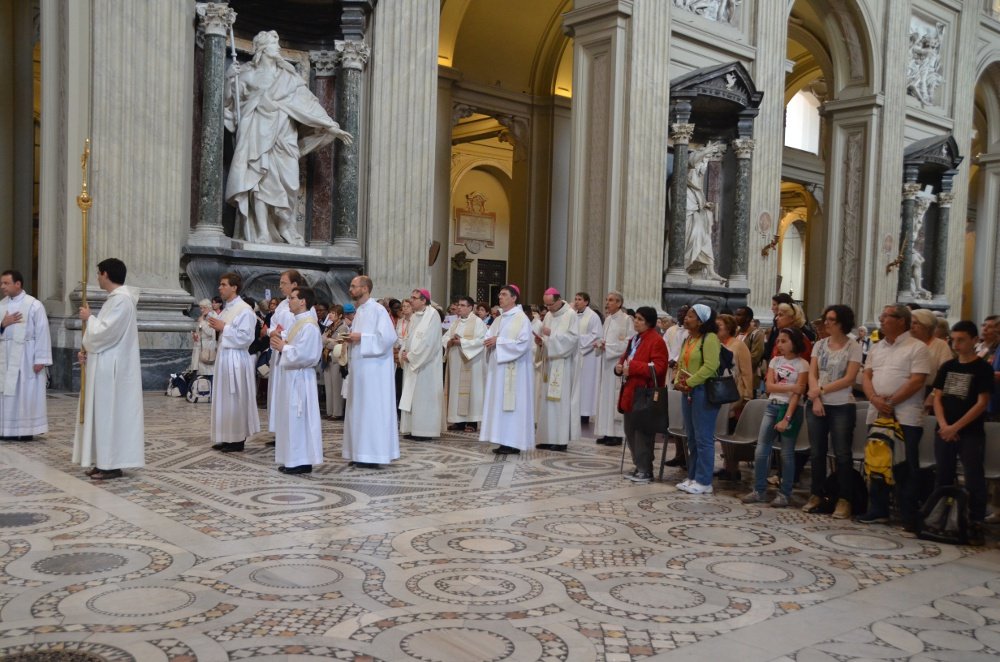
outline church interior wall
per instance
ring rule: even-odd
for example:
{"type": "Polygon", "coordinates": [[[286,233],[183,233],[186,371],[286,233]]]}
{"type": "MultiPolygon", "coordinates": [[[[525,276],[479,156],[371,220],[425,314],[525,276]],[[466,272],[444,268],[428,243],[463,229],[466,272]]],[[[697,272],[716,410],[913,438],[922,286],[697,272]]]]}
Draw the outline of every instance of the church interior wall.
{"type": "MultiPolygon", "coordinates": [[[[14,182],[16,166],[14,155],[14,94],[5,94],[0,97],[0,239],[0,264],[16,264],[13,260],[14,196],[14,182]]],[[[13,91],[15,75],[14,3],[6,2],[0,5],[0,64],[0,89],[13,91]]]]}
{"type": "MultiPolygon", "coordinates": [[[[476,270],[479,260],[497,260],[507,262],[510,243],[510,218],[509,185],[501,181],[502,174],[493,169],[493,173],[486,171],[490,166],[469,168],[460,178],[453,189],[451,198],[452,218],[448,254],[450,258],[461,252],[466,252],[466,259],[473,259],[468,275],[468,292],[473,298],[477,298],[476,292],[477,284],[476,270]],[[485,211],[495,215],[494,236],[493,244],[484,246],[479,253],[472,254],[465,245],[457,242],[457,211],[466,209],[469,200],[474,193],[479,193],[485,196],[485,211]]],[[[450,283],[449,294],[455,291],[455,283],[450,283]]],[[[445,302],[445,297],[439,297],[439,302],[445,302]]]]}

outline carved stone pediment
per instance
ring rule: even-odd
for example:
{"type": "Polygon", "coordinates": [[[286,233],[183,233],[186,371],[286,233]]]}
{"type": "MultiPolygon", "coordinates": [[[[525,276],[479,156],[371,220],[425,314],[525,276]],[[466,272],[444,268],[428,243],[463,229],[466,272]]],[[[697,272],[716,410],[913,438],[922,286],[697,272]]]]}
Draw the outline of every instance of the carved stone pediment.
{"type": "Polygon", "coordinates": [[[764,92],[758,91],[749,73],[741,63],[733,62],[728,64],[702,68],[695,70],[675,79],[671,84],[671,97],[682,96],[692,98],[705,97],[727,101],[737,105],[742,109],[758,109],[764,92]]]}
{"type": "Polygon", "coordinates": [[[907,147],[904,152],[904,166],[915,166],[922,170],[947,171],[957,169],[963,159],[959,152],[957,143],[951,134],[946,134],[916,141],[907,147]]]}

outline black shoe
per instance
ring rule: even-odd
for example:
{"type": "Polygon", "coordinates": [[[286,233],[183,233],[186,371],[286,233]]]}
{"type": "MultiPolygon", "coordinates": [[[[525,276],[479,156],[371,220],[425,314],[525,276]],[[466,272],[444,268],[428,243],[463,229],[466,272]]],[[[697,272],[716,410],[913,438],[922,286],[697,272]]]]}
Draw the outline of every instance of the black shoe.
{"type": "Polygon", "coordinates": [[[968,544],[971,546],[985,546],[985,539],[983,523],[979,521],[974,521],[969,523],[968,528],[968,544]]]}
{"type": "Polygon", "coordinates": [[[361,469],[379,469],[382,467],[376,463],[356,462],[354,466],[361,469]]]}
{"type": "Polygon", "coordinates": [[[457,423],[455,424],[451,424],[447,426],[447,430],[453,432],[464,431],[465,425],[461,423],[457,423]]]}
{"type": "Polygon", "coordinates": [[[856,522],[864,524],[883,523],[888,523],[889,519],[888,515],[883,515],[870,511],[856,518],[856,522]]]}
{"type": "Polygon", "coordinates": [[[105,470],[99,469],[95,472],[89,475],[92,480],[108,480],[122,477],[124,475],[121,469],[105,470]]]}
{"type": "Polygon", "coordinates": [[[221,443],[216,443],[211,446],[212,450],[220,451],[228,444],[224,443],[219,442],[221,443]]]}
{"type": "Polygon", "coordinates": [[[596,440],[596,444],[600,445],[604,445],[608,442],[609,438],[608,439],[607,435],[596,440]]]}
{"type": "Polygon", "coordinates": [[[614,437],[612,438],[608,438],[604,445],[611,447],[621,446],[623,442],[620,438],[614,437]]]}
{"type": "Polygon", "coordinates": [[[559,444],[547,444],[547,450],[559,452],[567,452],[567,445],[565,444],[557,445],[559,444]]]}
{"type": "Polygon", "coordinates": [[[17,436],[17,441],[33,441],[35,436],[31,435],[23,435],[18,437],[17,436]]]}
{"type": "Polygon", "coordinates": [[[224,453],[243,452],[244,450],[245,440],[240,442],[232,442],[223,444],[223,447],[219,450],[224,453]]]}
{"type": "Polygon", "coordinates": [[[268,447],[275,447],[276,445],[276,440],[270,440],[272,441],[265,442],[265,446],[268,447]]]}
{"type": "Polygon", "coordinates": [[[581,424],[584,425],[588,425],[590,421],[590,416],[581,416],[581,424]]]}
{"type": "Polygon", "coordinates": [[[431,440],[430,437],[414,435],[406,435],[405,438],[412,441],[421,442],[427,442],[431,440]]]}
{"type": "Polygon", "coordinates": [[[542,444],[536,444],[535,447],[536,450],[550,450],[552,446],[553,445],[549,444],[544,443],[542,444]]]}
{"type": "Polygon", "coordinates": [[[495,454],[501,455],[512,454],[520,454],[521,450],[511,447],[502,445],[492,451],[495,454]]]}
{"type": "Polygon", "coordinates": [[[312,465],[300,465],[295,467],[289,467],[281,466],[277,469],[282,473],[287,474],[306,474],[312,472],[312,465]]]}
{"type": "Polygon", "coordinates": [[[664,462],[664,466],[677,467],[682,467],[686,464],[681,457],[676,456],[664,462]]]}

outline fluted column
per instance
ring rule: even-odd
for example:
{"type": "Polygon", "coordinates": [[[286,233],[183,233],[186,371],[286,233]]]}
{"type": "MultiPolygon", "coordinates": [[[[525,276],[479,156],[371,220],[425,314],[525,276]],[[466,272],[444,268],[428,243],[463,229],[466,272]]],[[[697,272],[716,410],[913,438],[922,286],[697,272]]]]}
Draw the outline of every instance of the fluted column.
{"type": "MultiPolygon", "coordinates": [[[[224,139],[223,106],[226,33],[237,15],[226,3],[198,3],[197,12],[204,31],[204,54],[201,143],[198,220],[190,239],[190,243],[198,244],[219,245],[227,242],[222,225],[223,183],[223,143],[224,139]]],[[[123,8],[116,16],[134,13],[123,8]]],[[[158,99],[158,103],[164,103],[167,99],[158,99]]],[[[130,56],[125,54],[126,61],[131,61],[130,56]]],[[[117,34],[114,39],[121,40],[117,34]]]]}
{"type": "Polygon", "coordinates": [[[732,250],[732,267],[729,277],[729,286],[734,287],[748,287],[748,260],[750,213],[750,201],[752,186],[751,172],[752,156],[755,144],[751,138],[738,138],[731,142],[737,159],[736,185],[734,205],[734,228],[732,250]]]}
{"type": "Polygon", "coordinates": [[[911,295],[910,282],[912,267],[912,252],[915,200],[920,188],[916,180],[918,172],[916,167],[908,166],[905,169],[905,181],[903,188],[902,217],[900,247],[900,258],[897,276],[897,291],[900,299],[907,298],[911,295]]]}
{"type": "Polygon", "coordinates": [[[948,252],[948,233],[951,208],[954,200],[954,194],[952,190],[952,176],[946,175],[943,182],[942,191],[937,195],[938,209],[938,216],[935,237],[934,265],[932,285],[933,298],[936,303],[947,303],[947,298],[946,286],[947,282],[948,252]]]}
{"type": "Polygon", "coordinates": [[[668,236],[668,253],[667,280],[677,277],[686,280],[687,276],[685,261],[686,199],[688,160],[688,146],[696,125],[686,121],[689,117],[689,104],[686,104],[688,111],[677,115],[683,119],[671,125],[671,137],[674,148],[671,215],[668,236]]]}
{"type": "MultiPolygon", "coordinates": [[[[308,246],[329,246],[332,241],[334,206],[334,192],[333,145],[327,145],[312,152],[308,157],[310,182],[309,187],[309,201],[310,213],[307,219],[308,246]]],[[[314,75],[313,91],[325,111],[333,117],[335,110],[335,80],[337,53],[333,51],[310,51],[309,55],[314,75]]]]}
{"type": "Polygon", "coordinates": [[[372,54],[370,125],[376,128],[370,137],[370,167],[368,215],[371,220],[367,227],[366,254],[369,273],[373,279],[377,294],[398,295],[429,283],[430,276],[427,259],[432,229],[434,190],[435,134],[437,106],[437,52],[440,4],[434,0],[398,1],[380,2],[375,10],[373,43],[377,45],[372,54]]]}
{"type": "Polygon", "coordinates": [[[354,254],[361,254],[358,240],[359,192],[359,152],[361,143],[360,128],[360,109],[364,67],[368,60],[370,53],[368,45],[363,41],[336,41],[336,49],[339,56],[339,73],[336,78],[337,119],[342,129],[351,134],[354,140],[350,146],[338,141],[334,147],[337,175],[333,207],[336,224],[333,244],[354,254]]]}

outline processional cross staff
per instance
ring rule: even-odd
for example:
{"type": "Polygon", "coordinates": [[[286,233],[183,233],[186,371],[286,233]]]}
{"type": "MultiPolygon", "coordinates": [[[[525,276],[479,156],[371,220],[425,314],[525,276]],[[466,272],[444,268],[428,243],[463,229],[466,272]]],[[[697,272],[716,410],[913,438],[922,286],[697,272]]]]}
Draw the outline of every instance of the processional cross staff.
{"type": "MultiPolygon", "coordinates": [[[[92,205],[92,199],[88,191],[87,172],[90,153],[90,139],[86,138],[81,160],[82,180],[80,193],[76,199],[77,204],[81,211],[82,223],[82,270],[81,293],[81,307],[87,308],[87,291],[89,270],[88,263],[88,212],[92,205]]],[[[83,320],[81,324],[81,348],[80,352],[83,359],[80,363],[81,377],[79,414],[79,423],[83,425],[84,419],[85,386],[86,380],[86,351],[82,344],[82,339],[85,334],[87,321],[83,320]]]]}

